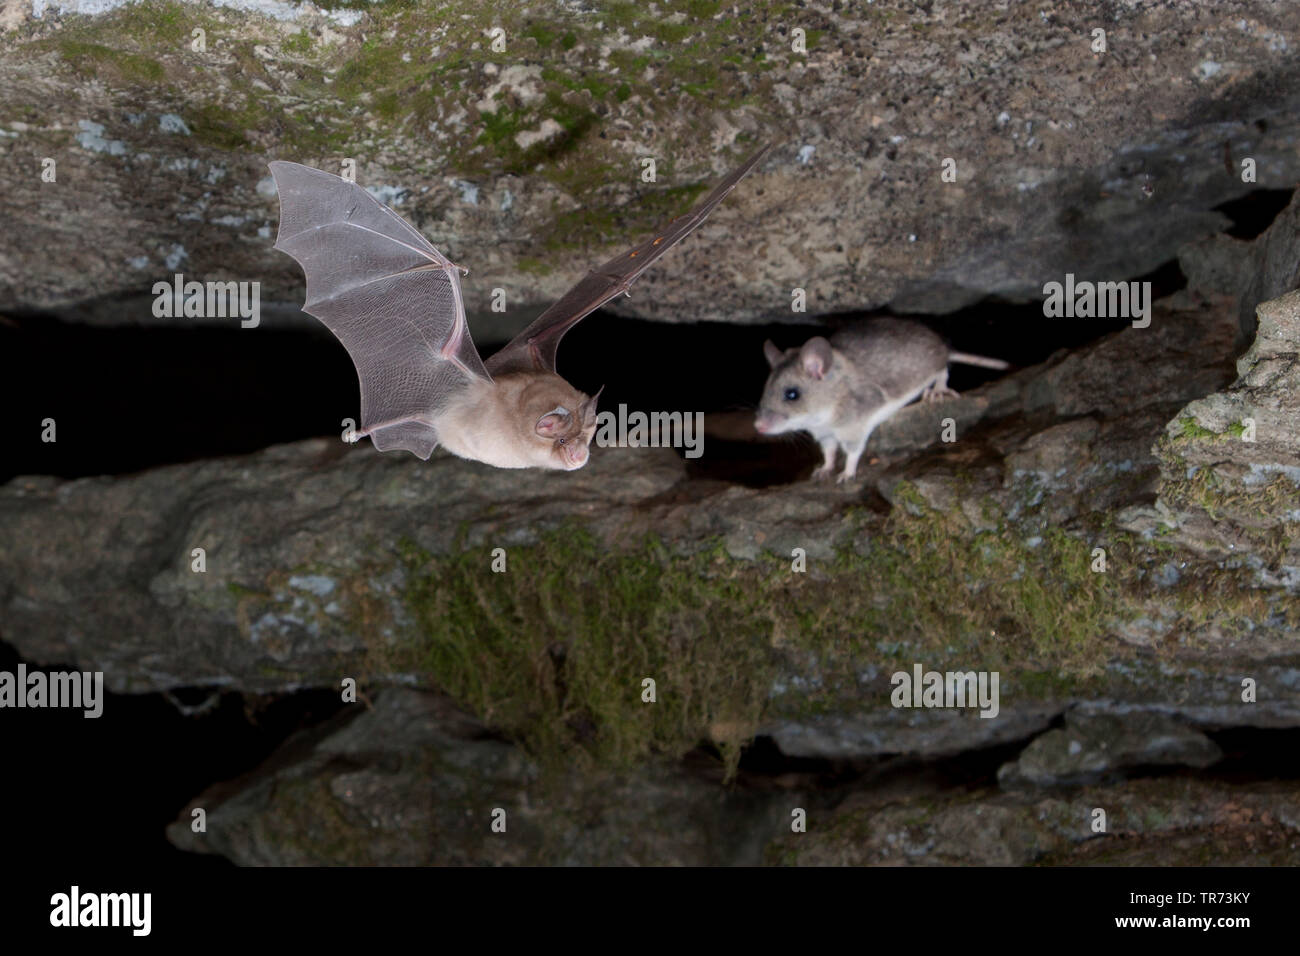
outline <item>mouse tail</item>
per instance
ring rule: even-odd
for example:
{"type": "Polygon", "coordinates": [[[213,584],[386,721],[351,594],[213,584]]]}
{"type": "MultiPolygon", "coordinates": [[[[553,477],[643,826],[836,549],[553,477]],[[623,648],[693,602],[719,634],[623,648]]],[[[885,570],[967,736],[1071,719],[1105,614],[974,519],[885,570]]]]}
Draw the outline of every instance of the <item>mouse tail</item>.
{"type": "Polygon", "coordinates": [[[971,365],[1000,370],[1010,369],[1010,364],[1002,360],[955,351],[949,351],[949,361],[961,364],[971,365]]]}

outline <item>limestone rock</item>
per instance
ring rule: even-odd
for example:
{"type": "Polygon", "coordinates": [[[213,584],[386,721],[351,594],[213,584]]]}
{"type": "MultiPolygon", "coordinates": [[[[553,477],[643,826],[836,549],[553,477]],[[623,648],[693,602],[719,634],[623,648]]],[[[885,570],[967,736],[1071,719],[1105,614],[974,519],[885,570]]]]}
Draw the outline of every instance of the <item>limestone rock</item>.
{"type": "Polygon", "coordinates": [[[1014,762],[1004,765],[997,775],[1003,787],[1076,785],[1096,782],[1129,768],[1177,765],[1204,768],[1216,762],[1222,755],[1220,749],[1205,735],[1161,713],[1136,711],[1122,714],[1068,712],[1064,728],[1051,730],[1035,738],[1014,762]]]}

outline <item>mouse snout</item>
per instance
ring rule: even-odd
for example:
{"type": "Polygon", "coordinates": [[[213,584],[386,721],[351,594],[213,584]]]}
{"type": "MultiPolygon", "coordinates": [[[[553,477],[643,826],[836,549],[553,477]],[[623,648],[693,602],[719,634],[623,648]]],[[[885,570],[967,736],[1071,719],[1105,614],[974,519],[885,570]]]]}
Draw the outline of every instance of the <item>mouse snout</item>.
{"type": "Polygon", "coordinates": [[[760,411],[756,417],[754,425],[756,431],[760,434],[767,434],[776,431],[781,423],[782,417],[774,413],[765,411],[760,411]]]}

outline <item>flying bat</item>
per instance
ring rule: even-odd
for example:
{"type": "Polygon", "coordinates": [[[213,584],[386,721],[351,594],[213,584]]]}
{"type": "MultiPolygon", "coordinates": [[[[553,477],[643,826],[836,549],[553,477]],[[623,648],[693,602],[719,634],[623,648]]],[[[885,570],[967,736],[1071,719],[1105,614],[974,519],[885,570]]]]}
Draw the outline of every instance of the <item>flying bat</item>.
{"type": "Polygon", "coordinates": [[[586,396],[556,373],[556,350],[563,335],[581,319],[625,291],[643,271],[692,230],[767,153],[771,145],[762,147],[727,177],[693,211],[676,218],[643,244],[598,266],[485,363],[472,342],[463,304],[458,267],[441,254],[411,225],[356,184],[326,172],[290,162],[269,163],[281,202],[276,248],[299,262],[307,279],[304,310],[322,321],[343,343],[354,362],[360,379],[362,427],[355,437],[369,437],[380,451],[403,449],[426,461],[439,443],[457,456],[504,468],[578,469],[586,463],[596,424],[596,395],[586,396]]]}

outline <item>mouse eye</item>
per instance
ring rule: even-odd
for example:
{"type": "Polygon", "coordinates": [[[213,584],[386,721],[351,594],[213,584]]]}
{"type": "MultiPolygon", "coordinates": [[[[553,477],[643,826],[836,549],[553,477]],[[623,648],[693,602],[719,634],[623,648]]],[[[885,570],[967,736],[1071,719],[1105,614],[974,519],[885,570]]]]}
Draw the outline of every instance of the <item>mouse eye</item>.
{"type": "Polygon", "coordinates": [[[567,445],[568,441],[568,438],[562,437],[558,439],[559,445],[567,445]]]}
{"type": "Polygon", "coordinates": [[[795,387],[789,387],[784,390],[783,396],[786,401],[797,401],[800,396],[800,390],[795,387]]]}

